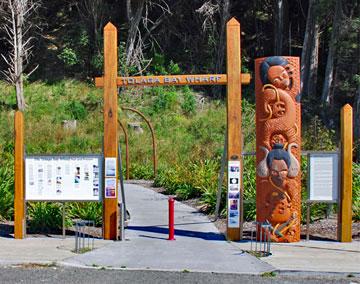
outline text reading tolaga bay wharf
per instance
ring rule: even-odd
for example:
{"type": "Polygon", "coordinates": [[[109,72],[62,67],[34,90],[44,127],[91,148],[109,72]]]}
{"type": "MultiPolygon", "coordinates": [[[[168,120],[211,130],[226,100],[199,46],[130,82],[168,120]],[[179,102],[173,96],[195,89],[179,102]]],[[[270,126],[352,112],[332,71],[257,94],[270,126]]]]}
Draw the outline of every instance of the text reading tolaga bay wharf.
{"type": "Polygon", "coordinates": [[[210,76],[189,76],[158,76],[150,77],[152,76],[142,77],[121,77],[119,78],[123,86],[124,85],[146,85],[167,84],[178,84],[185,83],[183,84],[200,83],[219,83],[223,76],[218,75],[210,76]]]}

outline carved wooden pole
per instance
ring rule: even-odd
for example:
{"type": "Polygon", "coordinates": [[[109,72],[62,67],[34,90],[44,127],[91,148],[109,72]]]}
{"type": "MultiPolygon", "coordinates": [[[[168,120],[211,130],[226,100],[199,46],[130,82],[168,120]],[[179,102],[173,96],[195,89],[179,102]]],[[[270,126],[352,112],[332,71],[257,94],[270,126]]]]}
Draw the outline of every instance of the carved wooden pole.
{"type": "Polygon", "coordinates": [[[352,107],[348,104],[341,109],[341,158],[342,163],[341,172],[341,182],[340,203],[340,207],[338,217],[338,237],[339,241],[344,242],[352,242],[352,166],[353,144],[353,120],[352,107]]]}
{"type": "Polygon", "coordinates": [[[300,87],[299,59],[295,57],[284,57],[275,56],[255,60],[256,83],[256,133],[257,149],[256,153],[257,173],[256,183],[257,187],[257,221],[271,223],[271,240],[278,242],[295,242],[300,240],[301,194],[301,174],[300,170],[301,140],[301,132],[300,87]]]}
{"type": "MultiPolygon", "coordinates": [[[[104,99],[104,152],[105,162],[107,158],[113,158],[117,161],[118,150],[117,119],[118,114],[117,97],[117,86],[116,82],[117,74],[117,29],[113,24],[109,23],[104,28],[104,99]]],[[[115,187],[115,193],[113,188],[110,188],[111,178],[105,178],[103,200],[103,238],[109,240],[116,240],[117,238],[118,217],[117,180],[117,168],[116,166],[115,175],[115,184],[111,184],[112,187],[115,187]]],[[[106,168],[106,161],[105,163],[105,170],[106,168]]]]}
{"type": "Polygon", "coordinates": [[[15,126],[14,124],[15,132],[15,165],[14,169],[15,175],[15,183],[14,206],[14,235],[15,239],[23,239],[25,234],[25,187],[24,182],[25,178],[24,157],[24,114],[20,111],[15,112],[15,126]]]}

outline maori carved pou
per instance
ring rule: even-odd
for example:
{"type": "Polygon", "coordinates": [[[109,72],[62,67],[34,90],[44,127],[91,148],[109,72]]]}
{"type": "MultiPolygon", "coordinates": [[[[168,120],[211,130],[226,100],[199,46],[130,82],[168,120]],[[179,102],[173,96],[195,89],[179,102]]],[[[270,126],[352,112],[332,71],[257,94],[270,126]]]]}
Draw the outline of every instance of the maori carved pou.
{"type": "Polygon", "coordinates": [[[269,222],[271,226],[271,240],[278,242],[294,242],[300,240],[301,189],[300,158],[301,133],[300,108],[300,86],[299,59],[295,57],[284,57],[276,56],[257,59],[255,64],[256,80],[256,129],[257,151],[256,159],[257,163],[257,222],[269,222]]]}

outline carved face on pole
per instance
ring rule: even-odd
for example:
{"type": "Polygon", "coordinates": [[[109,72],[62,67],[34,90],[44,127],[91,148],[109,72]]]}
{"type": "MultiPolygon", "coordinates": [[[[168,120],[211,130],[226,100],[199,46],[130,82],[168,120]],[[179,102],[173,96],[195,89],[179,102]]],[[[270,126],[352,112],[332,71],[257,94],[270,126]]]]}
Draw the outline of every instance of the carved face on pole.
{"type": "Polygon", "coordinates": [[[290,77],[288,72],[286,68],[282,66],[278,65],[274,66],[271,66],[268,71],[268,78],[272,85],[273,85],[277,88],[283,89],[287,89],[290,85],[290,77]]]}
{"type": "Polygon", "coordinates": [[[273,149],[269,152],[265,147],[260,147],[265,153],[264,159],[258,164],[257,169],[257,174],[261,177],[270,177],[274,184],[281,187],[281,186],[286,178],[291,178],[296,177],[300,169],[299,163],[292,153],[291,150],[292,147],[298,147],[294,142],[288,146],[288,151],[283,150],[283,144],[275,144],[273,149]]]}
{"type": "Polygon", "coordinates": [[[274,183],[275,184],[280,187],[283,183],[286,178],[287,178],[288,174],[288,167],[285,161],[286,160],[280,160],[274,159],[271,164],[270,167],[270,176],[272,180],[274,183]]]}

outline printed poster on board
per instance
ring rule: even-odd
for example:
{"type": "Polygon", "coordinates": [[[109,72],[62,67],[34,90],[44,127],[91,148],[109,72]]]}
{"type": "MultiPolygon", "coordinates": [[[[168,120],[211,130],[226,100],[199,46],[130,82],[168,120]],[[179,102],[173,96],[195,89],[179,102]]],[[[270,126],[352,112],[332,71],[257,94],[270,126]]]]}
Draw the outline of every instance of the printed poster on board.
{"type": "Polygon", "coordinates": [[[114,157],[106,157],[105,160],[105,177],[116,177],[116,173],[117,159],[114,157]]]}
{"type": "Polygon", "coordinates": [[[228,193],[227,198],[228,202],[227,206],[228,210],[228,228],[240,228],[240,187],[241,183],[240,174],[240,161],[228,161],[228,193]]]}
{"type": "Polygon", "coordinates": [[[105,198],[117,198],[116,191],[116,178],[105,178],[105,198]]]}

